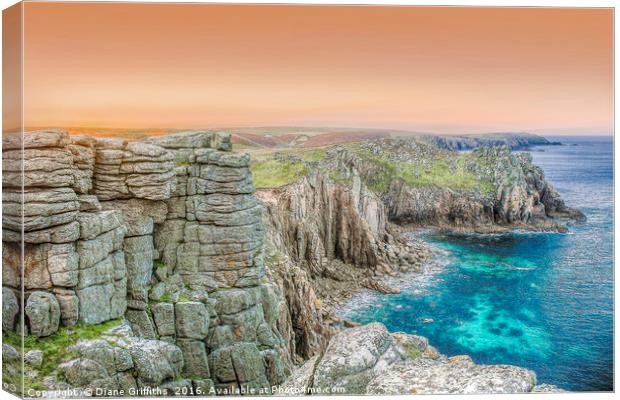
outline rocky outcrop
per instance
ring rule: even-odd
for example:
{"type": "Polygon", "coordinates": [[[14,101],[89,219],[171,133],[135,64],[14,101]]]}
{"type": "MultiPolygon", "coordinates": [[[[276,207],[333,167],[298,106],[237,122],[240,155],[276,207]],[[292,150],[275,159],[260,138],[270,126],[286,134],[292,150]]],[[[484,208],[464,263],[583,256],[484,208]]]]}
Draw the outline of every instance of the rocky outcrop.
{"type": "Polygon", "coordinates": [[[399,333],[389,333],[381,323],[372,323],[368,325],[345,329],[332,338],[325,352],[320,356],[313,358],[296,370],[282,386],[283,393],[294,388],[305,387],[309,392],[347,394],[373,394],[377,395],[394,394],[402,395],[411,394],[462,394],[521,393],[533,391],[536,387],[536,374],[526,369],[507,365],[477,365],[467,356],[446,357],[437,352],[424,337],[399,333]]]}
{"type": "Polygon", "coordinates": [[[242,387],[261,389],[283,382],[291,367],[290,349],[279,330],[290,328],[278,324],[283,304],[264,279],[262,207],[255,197],[247,155],[231,153],[230,135],[216,132],[195,132],[133,142],[70,136],[62,130],[27,132],[22,140],[17,134],[3,136],[4,181],[3,226],[3,330],[14,330],[22,317],[30,334],[40,337],[53,336],[61,326],[90,325],[125,317],[134,335],[121,351],[102,342],[82,344],[74,349],[81,356],[62,365],[66,382],[57,382],[57,386],[118,388],[151,385],[167,385],[171,388],[187,387],[180,375],[192,376],[200,387],[234,391],[242,387]],[[20,310],[19,292],[22,284],[21,245],[23,228],[25,308],[20,310]],[[134,363],[112,364],[113,358],[127,360],[127,352],[134,363]]]}
{"type": "MultiPolygon", "coordinates": [[[[122,325],[103,333],[101,338],[81,340],[67,350],[75,357],[62,363],[58,367],[60,374],[48,382],[49,389],[62,389],[67,386],[73,388],[79,394],[88,394],[100,396],[126,396],[139,393],[140,388],[149,388],[147,394],[174,395],[173,390],[169,390],[177,380],[183,369],[184,361],[180,348],[164,341],[145,339],[134,335],[129,325],[122,325]],[[63,381],[57,381],[61,376],[63,381]]],[[[191,388],[193,382],[188,381],[191,388]]]]}
{"type": "Polygon", "coordinates": [[[169,198],[176,185],[174,169],[173,155],[162,147],[145,143],[108,139],[101,139],[96,142],[95,149],[96,161],[94,171],[93,192],[101,200],[107,200],[129,198],[139,198],[153,200],[163,200],[169,198]]]}
{"type": "Polygon", "coordinates": [[[280,193],[259,193],[259,197],[264,200],[274,229],[279,232],[279,248],[291,249],[291,255],[297,262],[304,262],[313,274],[322,274],[328,259],[339,259],[348,264],[352,264],[364,268],[376,268],[380,261],[378,241],[375,235],[380,232],[385,233],[385,214],[382,203],[371,192],[362,192],[354,193],[339,185],[334,184],[318,171],[313,171],[310,176],[302,178],[299,183],[282,188],[280,193]]]}
{"type": "Polygon", "coordinates": [[[306,359],[319,353],[324,347],[331,334],[330,324],[339,321],[334,308],[357,290],[365,288],[391,293],[398,292],[381,283],[382,276],[393,273],[419,270],[423,261],[431,254],[421,243],[395,238],[388,228],[386,209],[380,199],[363,185],[359,177],[354,177],[350,186],[338,183],[314,167],[309,166],[309,174],[295,183],[278,189],[260,190],[256,194],[265,206],[264,223],[266,230],[266,258],[270,281],[276,283],[286,303],[285,312],[279,319],[279,326],[293,325],[291,331],[282,330],[294,358],[306,359]]]}
{"type": "Polygon", "coordinates": [[[266,208],[268,236],[275,248],[288,250],[288,255],[293,261],[302,265],[314,276],[327,276],[339,273],[330,269],[330,262],[334,259],[353,266],[369,275],[381,275],[392,272],[394,268],[403,271],[418,271],[424,257],[428,254],[416,243],[397,240],[388,228],[387,213],[381,199],[364,185],[357,176],[350,187],[337,183],[316,169],[310,169],[309,175],[294,184],[271,190],[261,190],[257,194],[266,208]]]}
{"type": "Polygon", "coordinates": [[[449,152],[413,139],[384,139],[361,144],[357,149],[337,148],[330,153],[327,164],[338,170],[355,170],[366,184],[376,187],[385,204],[389,221],[402,225],[429,226],[481,231],[492,231],[518,228],[544,230],[565,230],[566,220],[584,220],[585,216],[578,211],[567,207],[553,187],[545,178],[543,170],[532,164],[531,155],[526,153],[512,153],[508,147],[481,147],[468,154],[449,152]]]}

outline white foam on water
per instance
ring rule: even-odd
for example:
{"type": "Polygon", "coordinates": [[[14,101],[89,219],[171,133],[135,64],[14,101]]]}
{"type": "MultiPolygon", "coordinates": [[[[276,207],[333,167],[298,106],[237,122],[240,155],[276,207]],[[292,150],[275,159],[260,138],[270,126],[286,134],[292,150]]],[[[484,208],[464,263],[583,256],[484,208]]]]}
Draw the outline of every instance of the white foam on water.
{"type": "MultiPolygon", "coordinates": [[[[441,280],[439,275],[446,267],[455,262],[455,257],[448,251],[432,246],[435,255],[428,261],[422,264],[422,272],[411,272],[392,277],[385,278],[383,282],[390,287],[399,288],[402,293],[412,294],[415,296],[425,296],[430,294],[430,291],[434,289],[441,280]]],[[[382,300],[387,296],[399,296],[392,294],[385,294],[369,289],[364,289],[353,295],[347,302],[336,309],[337,315],[345,317],[349,316],[369,307],[381,308],[385,307],[382,300]]]]}

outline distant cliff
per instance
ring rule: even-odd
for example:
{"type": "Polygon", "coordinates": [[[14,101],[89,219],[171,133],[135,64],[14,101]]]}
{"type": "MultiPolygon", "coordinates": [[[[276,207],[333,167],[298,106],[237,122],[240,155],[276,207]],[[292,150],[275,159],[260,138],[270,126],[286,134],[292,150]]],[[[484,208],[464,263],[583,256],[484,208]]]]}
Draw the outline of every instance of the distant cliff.
{"type": "Polygon", "coordinates": [[[483,147],[489,147],[506,146],[513,150],[526,150],[533,146],[561,145],[561,142],[550,141],[541,136],[529,133],[492,133],[488,134],[466,135],[451,136],[445,135],[430,135],[422,136],[421,139],[440,148],[454,151],[461,150],[470,150],[483,147]]]}
{"type": "Polygon", "coordinates": [[[513,154],[508,147],[483,147],[467,153],[448,151],[415,139],[383,139],[350,146],[342,146],[331,151],[325,161],[326,165],[341,171],[354,169],[361,176],[363,181],[382,198],[387,208],[390,221],[395,223],[486,231],[520,228],[539,230],[565,230],[565,222],[572,220],[583,220],[585,215],[567,206],[553,187],[546,179],[543,170],[532,164],[531,156],[527,153],[513,154]]]}

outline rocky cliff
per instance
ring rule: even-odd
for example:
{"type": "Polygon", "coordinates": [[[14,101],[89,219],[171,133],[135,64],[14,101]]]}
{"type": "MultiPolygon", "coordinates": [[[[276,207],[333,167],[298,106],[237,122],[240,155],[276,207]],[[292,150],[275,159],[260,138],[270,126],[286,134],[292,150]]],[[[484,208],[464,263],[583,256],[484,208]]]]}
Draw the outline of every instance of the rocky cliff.
{"type": "Polygon", "coordinates": [[[421,139],[440,148],[453,151],[464,150],[469,150],[486,147],[495,147],[506,146],[513,150],[525,150],[535,146],[540,146],[561,145],[561,143],[556,141],[550,141],[543,137],[538,135],[527,133],[489,133],[487,134],[457,135],[444,136],[436,135],[430,135],[422,136],[421,139]]]}
{"type": "Polygon", "coordinates": [[[19,393],[21,372],[25,372],[25,390],[76,390],[77,395],[94,394],[111,396],[169,394],[187,395],[269,393],[272,386],[291,387],[291,382],[313,388],[344,387],[347,393],[384,393],[394,384],[399,393],[471,391],[530,391],[534,385],[531,372],[514,367],[477,366],[465,359],[450,360],[436,353],[422,338],[388,333],[381,325],[344,329],[353,323],[339,320],[333,308],[359,288],[396,292],[382,283],[383,276],[418,270],[430,253],[423,243],[402,239],[394,222],[472,227],[527,224],[540,227],[562,217],[580,217],[566,206],[527,156],[517,156],[504,149],[480,149],[461,159],[434,146],[416,142],[381,141],[334,148],[292,170],[300,173],[285,185],[255,191],[249,155],[231,152],[230,135],[220,132],[194,132],[130,141],[71,136],[59,129],[3,136],[3,334],[6,343],[4,379],[19,393]]]}
{"type": "Polygon", "coordinates": [[[325,163],[340,171],[355,170],[366,184],[381,196],[388,211],[388,219],[394,223],[426,227],[430,226],[481,231],[494,231],[518,228],[538,230],[565,230],[566,221],[579,221],[586,218],[583,214],[566,206],[551,184],[546,180],[542,169],[532,164],[532,157],[527,153],[512,153],[508,147],[483,147],[467,153],[447,151],[414,139],[386,139],[333,149],[325,163]]]}
{"type": "Polygon", "coordinates": [[[51,344],[69,331],[125,317],[132,339],[125,352],[96,343],[77,343],[87,353],[69,362],[66,373],[40,377],[35,367],[31,384],[40,387],[45,380],[53,388],[68,386],[85,388],[103,385],[110,389],[168,385],[183,377],[192,385],[233,391],[241,387],[264,388],[282,382],[290,369],[290,351],[277,326],[280,303],[273,286],[264,280],[262,207],[254,196],[248,156],[232,152],[228,133],[199,132],[135,142],[69,136],[65,131],[29,131],[24,137],[5,135],[3,139],[3,331],[23,330],[32,339],[51,344]],[[122,357],[123,365],[109,368],[100,357],[122,357]],[[20,266],[22,237],[24,244],[23,281],[20,266]],[[161,360],[143,360],[149,358],[161,353],[161,360]],[[136,372],[127,375],[131,363],[136,372]]]}
{"type": "Polygon", "coordinates": [[[267,268],[282,288],[291,313],[297,354],[306,358],[322,350],[331,333],[330,325],[339,321],[334,309],[358,289],[367,288],[389,293],[399,292],[382,283],[383,277],[401,272],[419,271],[424,260],[430,256],[430,251],[420,242],[400,238],[395,228],[388,223],[386,209],[380,198],[366,187],[358,176],[354,177],[350,186],[338,183],[315,167],[309,166],[308,174],[292,184],[276,189],[261,189],[256,194],[265,206],[265,213],[267,268]]]}

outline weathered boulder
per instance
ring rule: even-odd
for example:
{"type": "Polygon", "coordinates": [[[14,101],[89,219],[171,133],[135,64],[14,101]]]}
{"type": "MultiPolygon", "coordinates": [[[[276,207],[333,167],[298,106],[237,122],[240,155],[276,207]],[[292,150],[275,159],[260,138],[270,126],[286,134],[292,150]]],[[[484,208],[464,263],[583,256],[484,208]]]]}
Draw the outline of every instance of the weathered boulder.
{"type": "Polygon", "coordinates": [[[77,195],[71,188],[65,187],[60,187],[47,190],[35,189],[26,189],[22,192],[20,191],[3,191],[3,227],[17,231],[21,229],[22,225],[25,231],[32,231],[69,223],[74,221],[80,207],[77,195]]]}
{"type": "Polygon", "coordinates": [[[123,251],[123,243],[126,230],[120,211],[105,210],[96,212],[84,212],[79,214],[78,219],[81,226],[81,240],[77,241],[76,247],[79,258],[79,275],[76,287],[76,294],[79,301],[79,319],[89,324],[99,323],[122,316],[127,306],[127,271],[125,263],[125,255],[123,251]]]}
{"type": "Polygon", "coordinates": [[[81,358],[88,359],[95,361],[110,375],[120,372],[130,370],[133,366],[133,361],[128,350],[112,345],[104,339],[94,339],[92,340],[81,340],[69,350],[77,353],[81,358]]]}
{"type": "Polygon", "coordinates": [[[178,339],[177,344],[183,353],[184,363],[184,371],[186,375],[195,377],[208,378],[210,377],[210,372],[208,363],[205,343],[201,341],[188,339],[178,339]]]}
{"type": "MultiPolygon", "coordinates": [[[[80,231],[78,221],[72,221],[72,222],[65,224],[39,230],[25,232],[23,236],[24,242],[30,244],[53,243],[69,243],[78,240],[80,231]]],[[[8,241],[20,241],[21,236],[13,231],[9,230],[4,231],[3,238],[8,241]]]]}
{"type": "Polygon", "coordinates": [[[15,361],[20,359],[20,353],[12,346],[5,343],[3,343],[2,346],[2,359],[4,362],[15,361]]]}
{"type": "Polygon", "coordinates": [[[81,195],[77,197],[80,204],[80,211],[84,212],[97,211],[101,211],[101,205],[97,197],[93,195],[81,195]]]}
{"type": "Polygon", "coordinates": [[[28,319],[28,324],[31,334],[40,337],[48,336],[56,332],[58,329],[60,318],[60,307],[54,295],[47,292],[36,291],[31,293],[28,297],[24,311],[28,319]]]}
{"type": "Polygon", "coordinates": [[[116,251],[122,250],[122,246],[124,237],[124,229],[122,226],[101,234],[93,239],[77,241],[77,251],[79,255],[79,265],[81,270],[90,268],[99,262],[104,260],[112,253],[116,251]]]}
{"type": "Polygon", "coordinates": [[[182,133],[148,138],[146,141],[170,149],[174,149],[176,155],[184,155],[188,153],[184,150],[192,149],[217,150],[227,152],[232,150],[231,136],[229,132],[206,131],[190,131],[182,133]]]}
{"type": "Polygon", "coordinates": [[[365,393],[367,384],[379,374],[383,374],[388,366],[402,360],[403,356],[396,351],[393,344],[393,339],[383,324],[377,323],[372,323],[367,325],[344,330],[332,339],[316,369],[314,377],[314,388],[332,388],[336,387],[343,388],[348,394],[365,393]]]}
{"type": "Polygon", "coordinates": [[[148,235],[136,236],[125,238],[123,247],[125,255],[125,263],[127,271],[127,280],[130,297],[137,300],[147,301],[147,287],[152,277],[153,261],[153,244],[152,237],[148,235]]]}
{"type": "MultiPolygon", "coordinates": [[[[21,290],[22,274],[22,248],[21,243],[7,242],[3,240],[2,244],[2,284],[11,288],[21,290]]],[[[4,231],[3,232],[3,238],[4,240],[4,231]]]]}
{"type": "Polygon", "coordinates": [[[306,392],[312,387],[316,365],[319,360],[319,355],[315,355],[302,364],[300,367],[293,371],[281,386],[281,389],[285,395],[300,395],[307,394],[306,392]],[[301,389],[306,390],[300,392],[301,389]]]}
{"type": "Polygon", "coordinates": [[[11,331],[15,328],[16,318],[19,313],[20,306],[14,292],[10,289],[6,287],[2,287],[2,327],[3,331],[11,331]]]}
{"type": "Polygon", "coordinates": [[[79,319],[88,324],[97,324],[112,319],[110,312],[110,305],[115,289],[113,284],[107,283],[108,284],[96,285],[77,290],[77,294],[79,301],[79,319]]]}
{"type": "Polygon", "coordinates": [[[25,353],[24,357],[24,361],[33,366],[37,367],[41,365],[43,361],[44,353],[40,350],[38,350],[34,349],[36,350],[31,350],[25,353]]]}
{"type": "Polygon", "coordinates": [[[70,143],[70,138],[66,131],[59,129],[45,129],[47,130],[27,131],[22,136],[21,132],[9,133],[2,134],[2,146],[3,150],[18,150],[22,148],[29,149],[33,148],[56,147],[64,147],[70,143]]]}
{"type": "Polygon", "coordinates": [[[74,290],[72,289],[58,288],[54,288],[54,294],[59,303],[61,315],[61,321],[63,325],[69,327],[74,326],[77,322],[79,318],[79,300],[74,290]]]}
{"type": "Polygon", "coordinates": [[[19,188],[23,184],[24,187],[38,187],[47,188],[72,187],[74,183],[74,167],[72,154],[67,148],[42,148],[40,149],[26,149],[22,152],[21,150],[3,150],[3,186],[19,188]]]}
{"type": "Polygon", "coordinates": [[[115,210],[113,211],[85,212],[80,213],[77,217],[77,219],[80,224],[80,240],[91,240],[102,234],[110,231],[119,227],[123,224],[123,219],[121,213],[115,210]]]}
{"type": "Polygon", "coordinates": [[[182,372],[183,364],[183,358],[181,350],[176,346],[162,341],[152,340],[134,339],[129,342],[127,349],[131,355],[135,368],[139,382],[144,385],[158,385],[168,379],[172,379],[182,372]]]}
{"type": "MultiPolygon", "coordinates": [[[[507,365],[477,365],[467,356],[447,357],[438,353],[423,337],[399,333],[390,334],[381,323],[372,323],[368,325],[345,329],[332,338],[323,356],[312,358],[291,374],[289,378],[282,384],[283,389],[293,393],[295,387],[309,387],[315,390],[336,390],[343,394],[403,395],[408,394],[468,394],[513,393],[529,392],[536,388],[536,376],[534,372],[519,367],[507,365]]],[[[541,386],[538,390],[553,390],[558,388],[541,386]]]]}
{"type": "Polygon", "coordinates": [[[146,310],[132,309],[130,308],[126,311],[125,315],[131,326],[134,333],[139,337],[147,339],[156,339],[157,337],[153,323],[146,310]]]}
{"type": "Polygon", "coordinates": [[[59,369],[64,372],[64,377],[68,383],[75,387],[87,387],[91,385],[95,382],[109,378],[109,375],[105,368],[100,364],[94,360],[77,358],[79,359],[74,359],[59,365],[59,369]]]}

